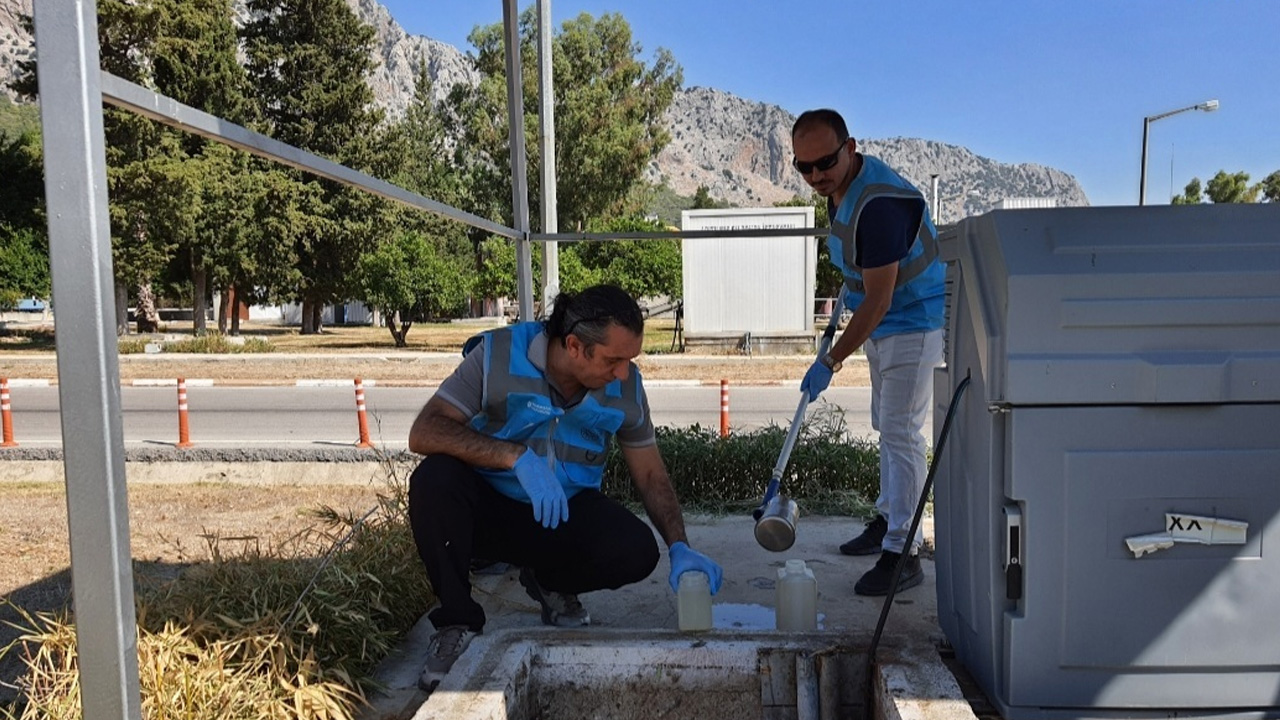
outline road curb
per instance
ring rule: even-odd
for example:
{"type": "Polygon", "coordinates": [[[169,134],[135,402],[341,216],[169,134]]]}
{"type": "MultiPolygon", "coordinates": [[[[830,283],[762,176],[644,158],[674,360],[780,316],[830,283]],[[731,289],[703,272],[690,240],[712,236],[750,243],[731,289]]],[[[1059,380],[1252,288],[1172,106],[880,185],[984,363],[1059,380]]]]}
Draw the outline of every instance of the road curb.
{"type": "MultiPolygon", "coordinates": [[[[128,381],[122,381],[122,384],[128,384],[137,387],[177,387],[177,378],[138,378],[128,381]]],[[[187,387],[210,387],[215,385],[215,380],[197,378],[195,379],[185,379],[185,383],[187,387]]]]}

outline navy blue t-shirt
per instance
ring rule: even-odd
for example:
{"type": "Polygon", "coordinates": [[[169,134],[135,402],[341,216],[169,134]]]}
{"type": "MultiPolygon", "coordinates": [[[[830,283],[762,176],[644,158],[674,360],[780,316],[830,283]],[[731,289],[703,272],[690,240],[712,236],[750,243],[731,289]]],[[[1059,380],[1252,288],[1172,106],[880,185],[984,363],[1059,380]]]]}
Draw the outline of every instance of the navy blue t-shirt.
{"type": "MultiPolygon", "coordinates": [[[[922,220],[923,202],[917,199],[882,197],[871,200],[862,210],[857,222],[855,243],[856,251],[855,264],[865,269],[882,267],[899,262],[907,256],[918,232],[922,220]]],[[[830,218],[836,214],[833,204],[829,199],[828,208],[830,218]]]]}

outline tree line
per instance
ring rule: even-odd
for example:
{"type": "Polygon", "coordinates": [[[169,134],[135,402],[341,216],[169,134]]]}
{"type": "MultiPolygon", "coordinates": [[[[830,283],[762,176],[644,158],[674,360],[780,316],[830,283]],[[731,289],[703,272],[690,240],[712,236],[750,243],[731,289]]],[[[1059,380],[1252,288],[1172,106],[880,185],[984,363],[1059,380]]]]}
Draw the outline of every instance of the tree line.
{"type": "MultiPolygon", "coordinates": [[[[323,306],[358,299],[384,313],[397,346],[414,322],[467,315],[481,299],[515,295],[515,257],[512,242],[438,216],[399,205],[107,106],[104,117],[118,329],[129,333],[125,312],[135,306],[138,332],[157,329],[157,296],[193,307],[195,332],[202,333],[213,290],[223,299],[217,314],[219,331],[238,334],[239,303],[297,302],[302,307],[302,333],[320,332],[323,306]]],[[[101,68],[191,106],[481,217],[512,226],[502,25],[477,26],[469,36],[479,84],[456,84],[436,103],[426,68],[420,69],[412,102],[403,118],[389,119],[377,108],[367,78],[374,69],[374,32],[341,0],[248,0],[249,19],[237,29],[230,0],[98,0],[101,68]]],[[[562,228],[592,232],[664,229],[642,211],[657,189],[643,182],[644,168],[670,140],[661,118],[682,83],[682,71],[669,52],[659,49],[648,63],[621,14],[583,14],[559,25],[553,40],[559,220],[562,228]]],[[[0,194],[0,308],[24,296],[49,295],[39,128],[0,123],[0,172],[8,179],[0,194]]],[[[570,291],[601,281],[616,282],[634,295],[680,295],[680,249],[677,240],[561,244],[560,285],[570,291]]],[[[536,16],[531,6],[520,17],[526,135],[537,138],[536,16]]],[[[35,59],[23,63],[12,87],[27,98],[37,97],[35,59]]],[[[530,207],[538,207],[539,143],[529,142],[530,207]]],[[[6,104],[0,120],[26,111],[6,104]]]]}
{"type": "Polygon", "coordinates": [[[1171,201],[1174,205],[1194,205],[1206,202],[1219,203],[1237,203],[1280,202],[1280,169],[1271,173],[1259,183],[1249,185],[1250,176],[1247,172],[1228,173],[1221,169],[1203,188],[1199,178],[1195,177],[1185,186],[1183,194],[1174,196],[1171,201]]]}

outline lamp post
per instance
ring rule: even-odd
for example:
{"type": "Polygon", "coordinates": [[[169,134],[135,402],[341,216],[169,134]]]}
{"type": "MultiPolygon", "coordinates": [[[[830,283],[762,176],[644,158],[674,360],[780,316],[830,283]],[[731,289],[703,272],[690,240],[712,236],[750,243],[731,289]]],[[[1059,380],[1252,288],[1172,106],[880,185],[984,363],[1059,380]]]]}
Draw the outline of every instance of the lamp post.
{"type": "Polygon", "coordinates": [[[1219,106],[1219,100],[1213,99],[1212,100],[1144,118],[1141,169],[1140,191],[1139,206],[1145,205],[1148,145],[1149,127],[1152,122],[1180,113],[1195,110],[1210,112],[1216,111],[1219,106]]]}

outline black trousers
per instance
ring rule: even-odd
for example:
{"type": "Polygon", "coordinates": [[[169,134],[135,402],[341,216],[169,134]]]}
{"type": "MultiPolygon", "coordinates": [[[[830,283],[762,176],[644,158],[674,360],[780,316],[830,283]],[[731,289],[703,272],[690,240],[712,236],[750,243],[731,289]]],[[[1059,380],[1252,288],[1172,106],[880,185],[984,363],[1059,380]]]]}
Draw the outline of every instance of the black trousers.
{"type": "Polygon", "coordinates": [[[661,555],[652,529],[622,505],[593,490],[583,490],[569,500],[569,520],[550,530],[534,520],[531,505],[501,495],[470,466],[451,456],[438,454],[426,457],[411,475],[409,491],[410,521],[416,545],[440,605],[428,615],[435,628],[462,624],[480,632],[486,619],[483,609],[472,597],[469,577],[470,561],[477,557],[533,569],[538,583],[547,590],[575,594],[604,589],[616,589],[647,578],[655,568],[661,555]]]}

